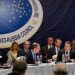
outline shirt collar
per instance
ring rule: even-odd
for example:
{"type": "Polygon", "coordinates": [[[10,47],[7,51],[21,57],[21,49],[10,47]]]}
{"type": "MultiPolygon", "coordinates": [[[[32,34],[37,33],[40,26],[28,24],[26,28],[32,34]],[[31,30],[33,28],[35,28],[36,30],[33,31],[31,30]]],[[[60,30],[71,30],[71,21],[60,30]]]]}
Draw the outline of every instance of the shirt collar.
{"type": "Polygon", "coordinates": [[[55,46],[56,51],[57,50],[60,50],[60,48],[58,48],[55,46]]]}

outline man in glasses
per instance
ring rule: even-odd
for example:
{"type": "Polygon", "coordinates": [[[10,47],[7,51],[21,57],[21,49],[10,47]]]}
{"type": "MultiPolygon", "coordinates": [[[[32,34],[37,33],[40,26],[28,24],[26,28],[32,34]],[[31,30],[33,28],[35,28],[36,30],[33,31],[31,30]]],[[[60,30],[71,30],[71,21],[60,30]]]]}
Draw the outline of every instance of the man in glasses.
{"type": "Polygon", "coordinates": [[[25,41],[23,44],[23,49],[19,50],[18,53],[17,57],[25,56],[26,60],[28,55],[28,54],[30,50],[30,41],[25,41]]]}

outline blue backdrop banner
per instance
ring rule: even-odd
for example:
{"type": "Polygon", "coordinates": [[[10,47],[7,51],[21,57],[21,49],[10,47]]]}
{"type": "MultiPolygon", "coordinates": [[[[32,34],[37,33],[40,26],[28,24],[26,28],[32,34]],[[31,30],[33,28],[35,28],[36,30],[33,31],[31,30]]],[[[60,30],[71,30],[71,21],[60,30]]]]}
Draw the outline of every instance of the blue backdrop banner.
{"type": "Polygon", "coordinates": [[[31,40],[36,41],[38,41],[42,44],[40,45],[45,45],[46,43],[47,38],[50,36],[55,37],[53,38],[58,38],[58,37],[64,40],[64,41],[71,40],[75,38],[75,0],[40,0],[41,3],[43,8],[44,16],[43,22],[40,29],[39,30],[30,40],[33,41],[31,40]]]}
{"type": "MultiPolygon", "coordinates": [[[[39,42],[41,45],[45,45],[46,44],[46,41],[49,36],[51,36],[53,37],[56,38],[58,37],[61,38],[66,41],[66,40],[71,40],[75,38],[75,0],[39,0],[41,4],[43,10],[43,22],[42,21],[40,22],[41,26],[40,28],[38,26],[39,29],[38,32],[32,37],[31,36],[27,38],[30,38],[29,40],[32,42],[36,41],[39,42]],[[41,24],[41,22],[43,23],[41,24]],[[31,37],[31,38],[30,37],[31,37]]],[[[13,32],[14,31],[15,32],[17,30],[20,29],[20,27],[22,27],[25,26],[29,19],[30,20],[31,17],[32,17],[32,13],[34,12],[32,11],[33,8],[35,10],[35,6],[37,6],[38,5],[38,2],[37,2],[37,5],[36,5],[36,2],[35,1],[38,1],[38,0],[19,0],[19,1],[16,1],[16,0],[8,0],[6,1],[6,0],[0,0],[0,35],[5,34],[5,33],[13,32]],[[7,22],[8,27],[4,25],[6,25],[7,22]],[[2,10],[6,8],[7,10],[2,10]],[[25,12],[27,12],[28,16],[26,14],[25,12]],[[10,17],[10,15],[15,15],[10,17]],[[20,22],[18,23],[18,20],[20,20],[20,22]],[[12,1],[13,1],[13,4],[12,4],[12,1]],[[9,11],[8,14],[7,11],[9,11]],[[6,4],[7,6],[4,5],[6,4]],[[26,10],[25,8],[27,8],[26,10]],[[21,12],[20,10],[22,10],[21,12]],[[16,17],[14,17],[16,15],[16,17]],[[22,16],[24,16],[23,18],[22,16]],[[22,19],[21,21],[20,19],[22,19]],[[18,3],[16,4],[16,3],[18,3]],[[34,7],[32,8],[32,7],[34,7]],[[17,10],[17,9],[19,9],[17,10]],[[14,13],[16,13],[14,14],[14,13]],[[24,20],[26,20],[24,21],[24,20]],[[14,23],[13,22],[14,21],[14,23]],[[24,23],[22,24],[22,23],[24,23]],[[31,1],[31,2],[30,2],[31,1]],[[21,4],[20,4],[21,3],[21,4]],[[25,4],[26,4],[26,5],[25,4]],[[18,6],[18,7],[17,6],[18,6]],[[20,7],[19,6],[20,6],[20,7]],[[10,10],[9,9],[10,9],[10,10]],[[24,10],[23,9],[24,9],[24,10]],[[19,10],[19,11],[18,10],[19,10]],[[6,13],[5,12],[6,12],[6,13]],[[17,13],[18,12],[18,13],[17,13]],[[31,12],[31,13],[30,13],[31,12]],[[22,13],[22,14],[21,14],[22,13]],[[24,13],[25,13],[25,14],[24,13]],[[27,16],[27,17],[26,16],[27,16]],[[26,17],[26,18],[25,17],[26,17]],[[10,24],[11,23],[11,24],[10,24]],[[25,25],[24,25],[25,24],[25,25]]],[[[2,44],[3,43],[4,44],[6,42],[10,43],[11,44],[10,42],[15,41],[12,38],[18,37],[16,35],[15,36],[7,37],[8,38],[8,40],[6,38],[4,39],[2,38],[2,36],[0,37],[0,42],[2,44]],[[6,41],[7,40],[7,41],[6,41]]],[[[35,18],[32,20],[32,23],[29,24],[31,26],[28,28],[33,29],[34,27],[31,25],[37,23],[37,21],[34,20],[35,18]]],[[[26,34],[26,30],[27,28],[25,30],[25,32],[24,31],[21,31],[21,32],[24,32],[23,34],[26,34]]],[[[23,35],[17,38],[17,39],[20,39],[20,37],[25,36],[23,35]]],[[[38,13],[34,14],[37,15],[36,17],[38,16],[38,13]]],[[[21,42],[21,41],[18,41],[18,42],[23,43],[23,41],[21,42]]],[[[41,11],[39,11],[39,14],[41,11]]],[[[42,19],[42,17],[41,18],[42,19]]],[[[30,33],[28,32],[28,33],[30,33]]],[[[39,8],[39,7],[38,7],[39,8]]],[[[40,10],[40,9],[39,9],[40,10]]],[[[40,16],[40,15],[39,15],[40,16]]],[[[36,30],[36,29],[35,29],[36,30]]],[[[25,38],[24,38],[25,39],[25,38]]],[[[4,45],[5,46],[5,45],[4,45]]],[[[8,46],[9,46],[9,45],[8,46]]]]}

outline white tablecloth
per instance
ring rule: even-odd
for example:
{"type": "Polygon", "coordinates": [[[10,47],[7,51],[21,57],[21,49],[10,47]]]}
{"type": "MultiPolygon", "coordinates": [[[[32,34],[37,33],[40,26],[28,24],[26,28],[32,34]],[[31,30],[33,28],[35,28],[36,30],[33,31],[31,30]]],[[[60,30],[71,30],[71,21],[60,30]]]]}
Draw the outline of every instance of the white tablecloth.
{"type": "MultiPolygon", "coordinates": [[[[53,63],[48,63],[46,64],[41,64],[37,66],[28,66],[26,73],[26,75],[55,75],[53,73],[53,69],[55,64],[53,63]]],[[[67,63],[68,73],[68,75],[75,75],[75,64],[71,63],[67,63]]],[[[0,75],[5,75],[11,72],[11,69],[0,69],[0,75]]]]}

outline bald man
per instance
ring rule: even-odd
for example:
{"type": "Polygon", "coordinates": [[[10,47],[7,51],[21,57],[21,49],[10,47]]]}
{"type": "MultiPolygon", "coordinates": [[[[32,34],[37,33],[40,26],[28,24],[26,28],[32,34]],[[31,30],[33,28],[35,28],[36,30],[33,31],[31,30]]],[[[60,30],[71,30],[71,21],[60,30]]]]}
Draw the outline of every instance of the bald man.
{"type": "Polygon", "coordinates": [[[67,67],[65,63],[59,62],[61,63],[57,63],[54,68],[54,75],[68,75],[67,67]]]}

